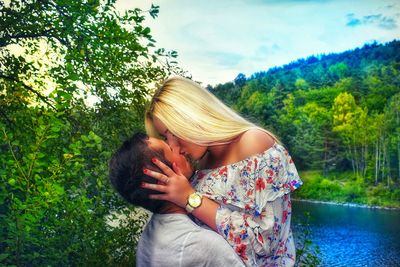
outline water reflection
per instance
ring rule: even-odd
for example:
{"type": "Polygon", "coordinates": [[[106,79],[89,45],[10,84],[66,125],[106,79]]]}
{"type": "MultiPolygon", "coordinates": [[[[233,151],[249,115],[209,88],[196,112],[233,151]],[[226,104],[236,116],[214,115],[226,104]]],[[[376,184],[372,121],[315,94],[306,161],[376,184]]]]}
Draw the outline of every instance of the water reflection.
{"type": "Polygon", "coordinates": [[[400,266],[400,211],[389,210],[371,209],[357,207],[353,207],[293,201],[293,229],[296,234],[296,229],[301,217],[304,212],[309,212],[312,218],[311,225],[311,241],[320,247],[322,263],[323,266],[400,266]]]}

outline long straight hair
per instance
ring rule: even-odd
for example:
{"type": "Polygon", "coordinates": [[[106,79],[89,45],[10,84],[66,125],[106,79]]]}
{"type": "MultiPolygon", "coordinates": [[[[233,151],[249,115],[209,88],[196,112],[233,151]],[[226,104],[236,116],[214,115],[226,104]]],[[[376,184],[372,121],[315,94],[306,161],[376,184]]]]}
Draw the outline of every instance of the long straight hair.
{"type": "Polygon", "coordinates": [[[155,92],[145,116],[145,125],[147,133],[151,136],[159,136],[153,124],[153,118],[156,117],[163,122],[170,132],[179,138],[199,145],[210,146],[230,143],[234,138],[251,129],[258,129],[267,133],[274,139],[278,141],[274,134],[250,122],[225,105],[220,100],[207,90],[191,80],[180,77],[173,77],[166,80],[159,89],[155,92]]]}

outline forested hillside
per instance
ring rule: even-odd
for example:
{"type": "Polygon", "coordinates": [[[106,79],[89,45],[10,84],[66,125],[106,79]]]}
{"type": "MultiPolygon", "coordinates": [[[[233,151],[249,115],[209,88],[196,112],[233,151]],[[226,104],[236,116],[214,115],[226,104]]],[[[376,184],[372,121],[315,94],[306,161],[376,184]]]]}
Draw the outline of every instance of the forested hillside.
{"type": "MultiPolygon", "coordinates": [[[[398,189],[400,178],[400,42],[396,40],[386,44],[368,44],[360,48],[342,53],[317,56],[301,59],[281,67],[276,67],[264,72],[257,72],[247,79],[243,74],[239,74],[234,82],[223,84],[208,88],[226,103],[245,115],[251,120],[274,131],[289,149],[299,169],[306,171],[314,170],[312,177],[319,177],[318,187],[325,180],[320,191],[333,192],[347,186],[347,195],[338,198],[343,201],[361,201],[367,192],[375,190],[376,199],[367,203],[372,204],[384,204],[377,199],[384,190],[394,202],[399,202],[400,196],[398,189]]],[[[315,192],[306,196],[318,198],[320,193],[315,192]]],[[[305,172],[307,178],[310,172],[305,172]]]]}

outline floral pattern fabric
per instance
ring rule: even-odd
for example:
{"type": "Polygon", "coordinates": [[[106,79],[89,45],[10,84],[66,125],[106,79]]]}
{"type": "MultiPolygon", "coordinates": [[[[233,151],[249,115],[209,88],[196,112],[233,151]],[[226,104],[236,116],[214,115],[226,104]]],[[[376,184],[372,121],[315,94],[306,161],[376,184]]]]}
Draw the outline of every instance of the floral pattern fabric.
{"type": "Polygon", "coordinates": [[[293,266],[295,261],[295,250],[293,238],[290,226],[291,218],[291,209],[290,192],[300,187],[302,183],[292,160],[286,149],[276,142],[272,147],[259,154],[247,158],[236,163],[212,169],[200,170],[193,176],[192,183],[196,190],[205,196],[221,203],[216,215],[217,230],[229,243],[247,266],[293,266]]]}

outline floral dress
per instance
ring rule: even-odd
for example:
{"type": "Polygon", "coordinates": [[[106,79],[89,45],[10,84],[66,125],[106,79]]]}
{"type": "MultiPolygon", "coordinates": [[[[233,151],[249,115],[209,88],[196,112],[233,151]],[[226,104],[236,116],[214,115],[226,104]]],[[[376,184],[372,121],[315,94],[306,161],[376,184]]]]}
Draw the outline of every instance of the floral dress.
{"type": "Polygon", "coordinates": [[[247,266],[293,266],[295,261],[295,247],[290,226],[291,218],[291,203],[289,193],[301,186],[302,182],[299,177],[293,161],[285,148],[276,142],[272,147],[259,154],[251,156],[236,163],[212,169],[199,170],[193,177],[192,184],[203,195],[220,203],[216,216],[217,231],[226,239],[247,266]]]}

